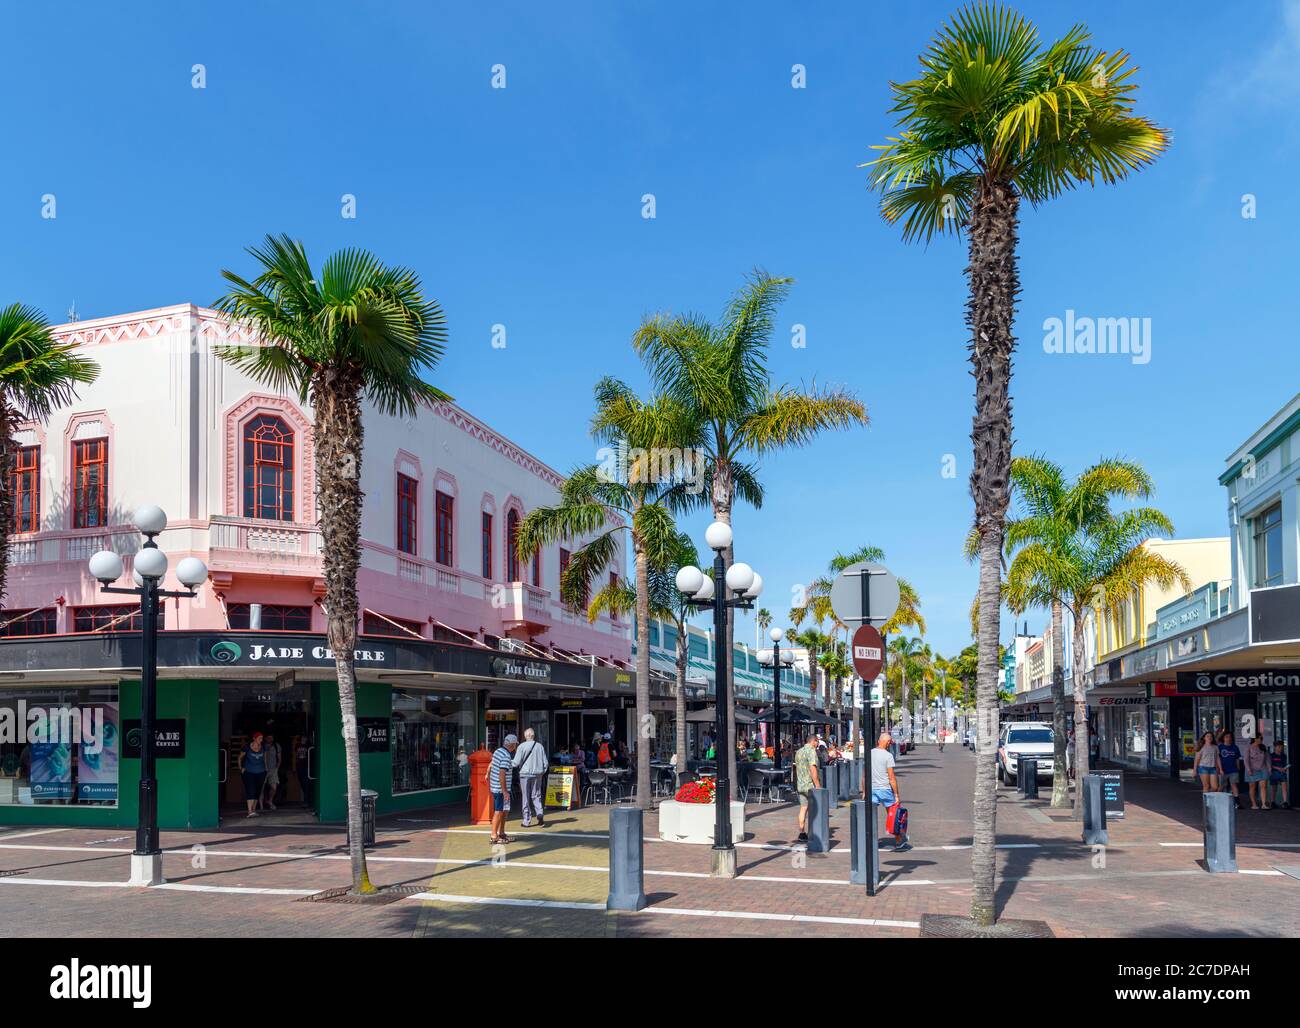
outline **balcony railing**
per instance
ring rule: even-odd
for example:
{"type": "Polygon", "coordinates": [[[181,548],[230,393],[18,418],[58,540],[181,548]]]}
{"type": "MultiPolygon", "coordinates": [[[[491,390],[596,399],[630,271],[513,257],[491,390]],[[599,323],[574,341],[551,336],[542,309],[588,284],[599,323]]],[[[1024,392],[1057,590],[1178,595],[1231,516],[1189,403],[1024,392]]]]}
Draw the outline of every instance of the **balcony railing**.
{"type": "MultiPolygon", "coordinates": [[[[211,518],[211,550],[239,553],[242,558],[233,558],[235,562],[247,562],[259,557],[269,555],[292,563],[313,564],[319,560],[322,547],[320,530],[314,526],[294,523],[265,521],[221,516],[211,518]]],[[[233,559],[223,554],[221,559],[233,559]]]]}
{"type": "Polygon", "coordinates": [[[9,544],[9,561],[11,565],[36,565],[46,563],[69,562],[83,564],[95,553],[108,548],[128,558],[139,549],[139,533],[132,527],[100,529],[95,531],[79,530],[44,531],[12,538],[9,544]]]}

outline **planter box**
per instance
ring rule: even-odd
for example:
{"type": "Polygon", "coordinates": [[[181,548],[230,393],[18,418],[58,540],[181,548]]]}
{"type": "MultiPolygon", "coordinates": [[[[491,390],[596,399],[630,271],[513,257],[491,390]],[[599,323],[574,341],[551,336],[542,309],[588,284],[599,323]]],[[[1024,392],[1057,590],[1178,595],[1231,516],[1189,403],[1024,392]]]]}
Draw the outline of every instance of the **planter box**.
{"type": "MultiPolygon", "coordinates": [[[[674,800],[665,800],[658,808],[660,838],[665,841],[712,845],[714,841],[714,831],[716,819],[716,804],[680,803],[674,800]]],[[[730,804],[730,813],[733,843],[744,839],[744,804],[733,800],[730,804]]]]}

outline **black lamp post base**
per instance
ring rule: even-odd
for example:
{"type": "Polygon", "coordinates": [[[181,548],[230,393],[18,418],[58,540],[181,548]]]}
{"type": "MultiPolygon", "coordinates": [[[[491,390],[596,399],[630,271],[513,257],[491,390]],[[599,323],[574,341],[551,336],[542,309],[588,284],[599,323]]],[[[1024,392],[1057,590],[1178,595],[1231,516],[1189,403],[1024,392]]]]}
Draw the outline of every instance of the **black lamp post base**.
{"type": "Polygon", "coordinates": [[[733,879],[737,876],[736,861],[736,851],[733,846],[725,848],[711,848],[712,861],[711,870],[711,877],[733,879]]]}
{"type": "Polygon", "coordinates": [[[132,886],[145,887],[150,887],[164,884],[165,880],[162,873],[162,853],[139,854],[134,852],[131,856],[131,876],[128,884],[132,886]]]}

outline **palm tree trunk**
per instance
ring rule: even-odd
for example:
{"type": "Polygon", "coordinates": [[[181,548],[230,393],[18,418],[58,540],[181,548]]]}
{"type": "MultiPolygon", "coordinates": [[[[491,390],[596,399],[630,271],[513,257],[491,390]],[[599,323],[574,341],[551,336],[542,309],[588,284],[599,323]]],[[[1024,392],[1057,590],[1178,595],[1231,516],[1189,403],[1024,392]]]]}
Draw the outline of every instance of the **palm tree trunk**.
{"type": "Polygon", "coordinates": [[[1089,730],[1087,718],[1086,689],[1084,680],[1085,640],[1084,636],[1085,630],[1082,617],[1073,611],[1073,646],[1072,673],[1074,708],[1075,750],[1074,759],[1076,782],[1074,797],[1073,820],[1082,820],[1083,813],[1082,800],[1085,777],[1089,769],[1089,730]]]}
{"type": "Polygon", "coordinates": [[[0,601],[4,598],[7,592],[7,575],[9,556],[9,539],[13,513],[13,497],[10,487],[9,467],[13,441],[11,437],[11,416],[7,405],[0,403],[0,601]]]}
{"type": "Polygon", "coordinates": [[[1051,690],[1054,740],[1053,791],[1050,805],[1054,808],[1063,808],[1070,805],[1067,757],[1067,735],[1065,711],[1063,617],[1061,600],[1055,598],[1051,604],[1053,643],[1053,670],[1051,690]]]}
{"type": "Polygon", "coordinates": [[[361,498],[360,471],[363,441],[360,401],[361,381],[331,375],[312,383],[316,419],[314,434],[327,619],[327,639],[335,658],[345,756],[349,852],[355,894],[376,892],[369,879],[363,845],[361,791],[354,656],[357,634],[358,602],[356,587],[360,555],[361,498]]]}
{"type": "Polygon", "coordinates": [[[636,806],[643,810],[651,808],[651,760],[649,740],[653,730],[653,715],[650,709],[649,587],[648,558],[642,541],[634,537],[636,580],[636,630],[638,639],[643,641],[637,648],[636,697],[638,728],[635,746],[636,762],[636,806]]]}
{"type": "Polygon", "coordinates": [[[686,682],[688,663],[688,641],[685,621],[679,621],[676,656],[676,720],[675,733],[676,769],[679,776],[685,772],[687,760],[686,682]]]}
{"type": "Polygon", "coordinates": [[[1001,599],[1000,580],[1005,518],[1009,497],[1012,427],[1009,387],[1013,351],[1015,307],[1020,289],[1017,270],[1018,198],[1011,184],[987,172],[980,182],[970,213],[967,322],[971,333],[969,347],[976,387],[972,432],[973,464],[970,485],[975,508],[975,527],[979,534],[979,629],[977,647],[978,758],[974,790],[974,821],[972,857],[972,919],[977,925],[989,926],[996,920],[995,893],[996,788],[994,759],[998,730],[997,681],[1001,599]]]}

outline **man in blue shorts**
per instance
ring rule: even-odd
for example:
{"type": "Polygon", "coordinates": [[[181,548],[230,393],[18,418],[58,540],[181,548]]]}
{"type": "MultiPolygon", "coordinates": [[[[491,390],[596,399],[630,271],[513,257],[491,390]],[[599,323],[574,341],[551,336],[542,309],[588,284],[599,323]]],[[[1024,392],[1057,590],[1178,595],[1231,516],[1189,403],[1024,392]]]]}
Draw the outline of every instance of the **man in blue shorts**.
{"type": "MultiPolygon", "coordinates": [[[[892,739],[889,732],[880,734],[877,747],[871,751],[871,799],[873,804],[879,804],[887,809],[897,803],[902,802],[895,773],[895,759],[890,749],[892,739]]],[[[900,831],[895,833],[895,851],[905,851],[912,848],[905,834],[900,831]]]]}

